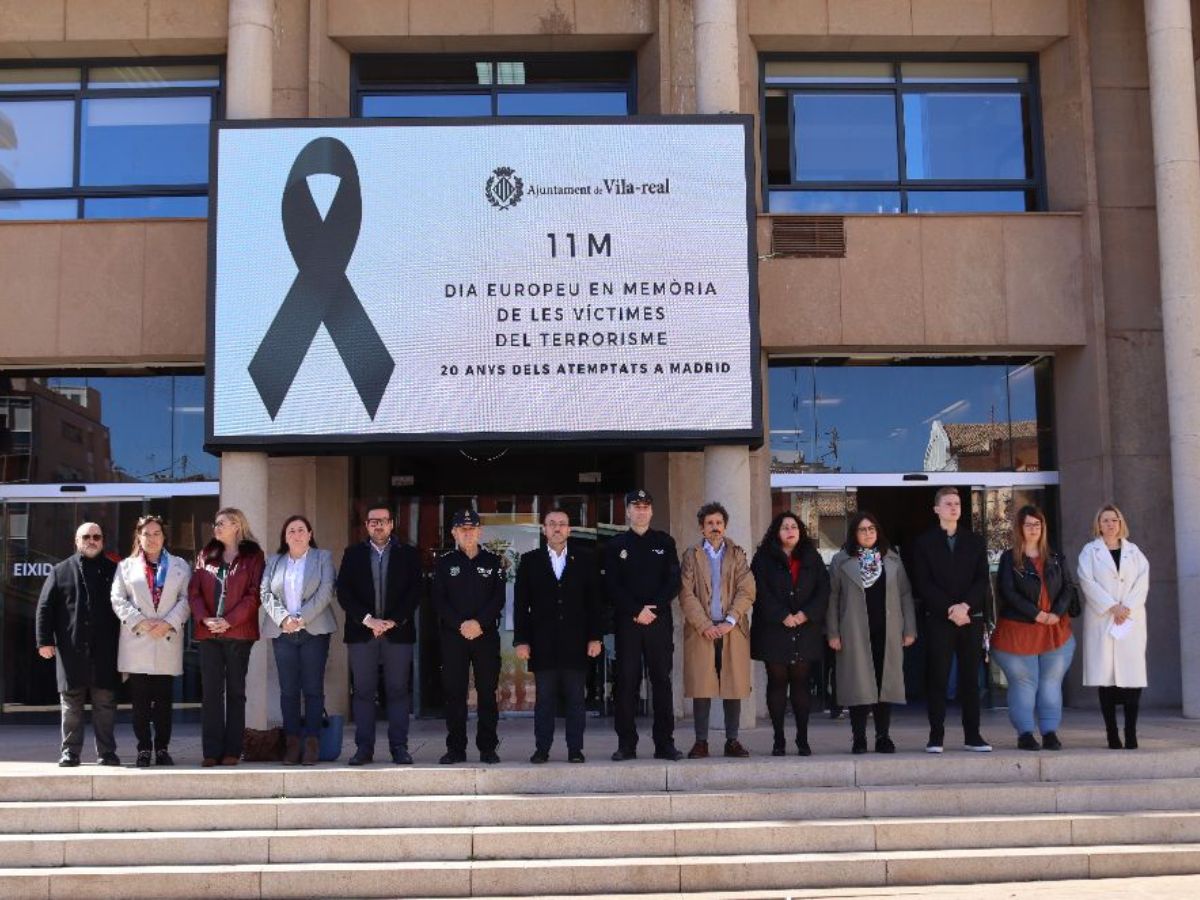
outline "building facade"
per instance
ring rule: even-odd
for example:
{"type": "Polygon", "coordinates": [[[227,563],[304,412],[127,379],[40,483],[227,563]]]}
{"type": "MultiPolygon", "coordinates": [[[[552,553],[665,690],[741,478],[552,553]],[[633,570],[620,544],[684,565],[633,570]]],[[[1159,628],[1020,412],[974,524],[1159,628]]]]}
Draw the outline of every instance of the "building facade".
{"type": "MultiPolygon", "coordinates": [[[[419,546],[427,563],[448,544],[452,509],[471,502],[509,550],[535,546],[539,511],[565,505],[589,540],[624,527],[620,496],[636,483],[655,493],[657,521],[683,545],[698,539],[693,511],[713,497],[732,509],[731,536],[753,546],[777,510],[796,509],[829,557],[855,508],[875,510],[899,546],[930,524],[936,487],[958,485],[973,524],[999,556],[1016,506],[1035,501],[1050,511],[1055,541],[1073,556],[1086,541],[1100,503],[1117,501],[1151,562],[1149,702],[1200,715],[1200,665],[1181,653],[1200,625],[1188,544],[1200,502],[1200,453],[1189,433],[1200,410],[1196,373],[1200,193],[1191,2],[1178,0],[324,0],[0,0],[0,422],[4,715],[56,705],[52,677],[33,677],[32,609],[44,564],[68,554],[71,522],[94,517],[124,553],[134,518],[147,508],[167,515],[174,550],[195,553],[220,503],[242,507],[266,548],[286,514],[305,512],[335,556],[364,534],[365,504],[387,497],[400,537],[419,546]],[[680,115],[746,113],[755,119],[758,273],[764,436],[761,447],[462,447],[293,455],[281,451],[208,453],[204,450],[209,122],[224,119],[680,115]]],[[[419,708],[435,713],[439,703],[433,640],[418,649],[419,708]]],[[[273,718],[269,653],[255,653],[261,691],[250,707],[258,722],[273,718]]],[[[528,707],[527,679],[510,659],[506,705],[528,707]]],[[[330,658],[331,708],[346,704],[344,654],[330,658]]],[[[194,679],[183,679],[181,700],[198,697],[194,679]]],[[[1092,702],[1075,680],[1070,701],[1092,702]]],[[[604,705],[602,667],[592,701],[604,705]]]]}

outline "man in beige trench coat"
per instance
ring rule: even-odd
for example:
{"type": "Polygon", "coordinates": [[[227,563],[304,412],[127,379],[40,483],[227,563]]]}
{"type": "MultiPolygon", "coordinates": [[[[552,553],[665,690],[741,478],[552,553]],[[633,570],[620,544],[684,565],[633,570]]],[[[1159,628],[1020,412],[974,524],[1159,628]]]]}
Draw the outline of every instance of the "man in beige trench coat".
{"type": "Polygon", "coordinates": [[[755,598],[755,583],[745,551],[724,536],[729,514],[721,504],[713,502],[702,506],[696,515],[704,540],[685,549],[682,555],[679,601],[684,621],[683,679],[685,697],[692,698],[696,740],[687,758],[708,758],[708,732],[712,698],[723,699],[726,740],[723,754],[728,757],[746,757],[750,754],[737,738],[741,701],[751,694],[750,622],[749,614],[755,598]]]}

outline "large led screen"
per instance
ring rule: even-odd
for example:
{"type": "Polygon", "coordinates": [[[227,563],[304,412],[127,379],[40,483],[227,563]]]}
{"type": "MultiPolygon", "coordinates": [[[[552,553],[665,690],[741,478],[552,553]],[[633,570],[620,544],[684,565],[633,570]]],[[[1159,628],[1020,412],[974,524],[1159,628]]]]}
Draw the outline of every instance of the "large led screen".
{"type": "Polygon", "coordinates": [[[215,126],[210,231],[209,340],[209,445],[217,449],[256,445],[482,441],[643,442],[646,446],[761,439],[749,117],[718,117],[592,121],[390,122],[220,123],[215,126]]]}

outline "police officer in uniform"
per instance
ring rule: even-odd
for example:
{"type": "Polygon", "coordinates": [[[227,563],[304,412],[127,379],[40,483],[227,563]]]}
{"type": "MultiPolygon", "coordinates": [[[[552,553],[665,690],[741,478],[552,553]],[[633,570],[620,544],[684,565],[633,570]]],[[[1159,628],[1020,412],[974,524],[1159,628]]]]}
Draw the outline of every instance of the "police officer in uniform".
{"type": "Polygon", "coordinates": [[[644,659],[652,688],[654,721],[653,728],[654,758],[674,761],[682,758],[673,741],[674,718],[671,679],[673,644],[672,602],[680,590],[680,566],[675,543],[667,533],[649,528],[653,513],[651,494],[641,489],[626,494],[626,516],[630,529],[607,542],[603,559],[605,589],[613,609],[616,650],[615,725],[619,746],[612,756],[613,762],[635,758],[638,739],[635,711],[644,659]]]}
{"type": "Polygon", "coordinates": [[[457,547],[438,558],[433,587],[433,601],[440,623],[443,681],[447,727],[447,751],[438,761],[444,765],[466,762],[468,677],[470,668],[474,669],[478,716],[476,742],[482,762],[492,764],[500,762],[496,752],[498,712],[496,694],[501,663],[498,620],[505,604],[505,584],[500,557],[479,546],[480,520],[475,510],[466,509],[455,512],[452,522],[452,533],[457,547]]]}

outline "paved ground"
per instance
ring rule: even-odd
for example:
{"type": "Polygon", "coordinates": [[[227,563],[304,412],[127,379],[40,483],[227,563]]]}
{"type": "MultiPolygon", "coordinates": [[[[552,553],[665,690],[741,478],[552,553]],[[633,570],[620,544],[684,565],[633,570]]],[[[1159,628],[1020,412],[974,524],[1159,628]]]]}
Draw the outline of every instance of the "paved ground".
{"type": "MultiPolygon", "coordinates": [[[[0,774],[36,770],[58,759],[60,738],[55,725],[0,724],[0,774]]],[[[1140,754],[1169,749],[1200,748],[1200,720],[1185,720],[1177,712],[1147,711],[1139,721],[1140,754]]],[[[1116,753],[1107,749],[1099,712],[1068,709],[1060,733],[1067,753],[1116,753]]],[[[533,749],[532,718],[503,718],[500,724],[501,744],[499,752],[504,764],[526,764],[533,749]]],[[[816,756],[849,755],[850,729],[847,719],[831,720],[822,715],[814,717],[810,730],[810,742],[816,756]]],[[[414,720],[410,736],[410,748],[417,765],[433,765],[444,750],[444,723],[440,720],[414,720]]],[[[927,736],[927,726],[921,710],[905,710],[894,716],[892,735],[900,752],[898,757],[922,752],[927,736]]],[[[589,718],[584,750],[590,761],[606,761],[616,745],[611,719],[589,718]]],[[[177,724],[170,749],[179,765],[199,765],[201,755],[198,724],[177,724]]],[[[984,712],[983,734],[999,752],[1016,754],[1014,733],[1003,711],[984,712]]],[[[759,727],[743,732],[741,739],[755,756],[769,756],[772,734],[770,727],[759,727]]],[[[126,764],[132,764],[136,749],[131,727],[127,721],[118,725],[118,752],[126,764]]],[[[686,753],[694,737],[690,719],[676,725],[676,744],[686,753]]],[[[962,754],[960,729],[947,727],[946,753],[962,754]]],[[[639,749],[646,758],[653,752],[648,721],[639,721],[642,737],[639,749]]],[[[556,743],[551,755],[554,764],[564,764],[566,750],[559,721],[556,743]]],[[[353,725],[346,729],[343,754],[339,763],[322,764],[330,766],[344,764],[353,751],[353,725]]],[[[377,742],[377,760],[388,760],[385,723],[380,725],[377,742]]],[[[723,734],[713,731],[709,745],[718,754],[723,744],[723,734]]],[[[84,753],[85,765],[95,761],[89,731],[84,753]]],[[[472,748],[468,765],[480,765],[472,748]]],[[[1130,753],[1131,767],[1138,758],[1130,753]]]]}

